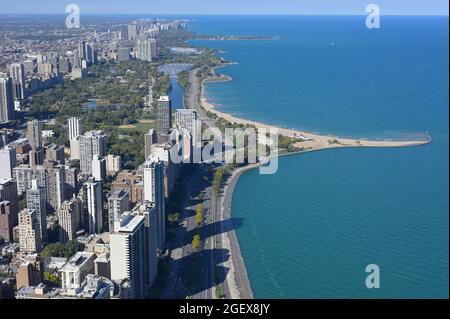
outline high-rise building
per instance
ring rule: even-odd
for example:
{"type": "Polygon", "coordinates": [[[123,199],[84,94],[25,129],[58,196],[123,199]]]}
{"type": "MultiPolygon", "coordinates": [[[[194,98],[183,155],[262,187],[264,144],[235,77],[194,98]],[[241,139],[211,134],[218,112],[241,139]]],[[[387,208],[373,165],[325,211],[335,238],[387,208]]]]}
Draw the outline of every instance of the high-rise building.
{"type": "Polygon", "coordinates": [[[80,60],[85,60],[86,58],[86,43],[85,41],[81,41],[78,45],[78,53],[80,60]]]}
{"type": "Polygon", "coordinates": [[[117,190],[112,192],[112,193],[108,199],[108,217],[109,231],[112,232],[114,231],[114,222],[119,220],[122,214],[130,209],[129,193],[124,190],[117,190]]]}
{"type": "Polygon", "coordinates": [[[43,244],[48,242],[47,229],[47,210],[45,188],[39,187],[36,180],[32,180],[32,187],[26,191],[27,208],[35,211],[39,226],[40,236],[43,244]]]}
{"type": "Polygon", "coordinates": [[[81,213],[81,201],[75,197],[70,200],[63,202],[57,213],[58,218],[59,230],[59,240],[62,244],[75,239],[76,232],[80,223],[81,213]]]}
{"type": "Polygon", "coordinates": [[[144,244],[145,262],[144,281],[148,289],[152,286],[156,279],[158,267],[157,250],[157,227],[158,219],[155,207],[153,203],[145,202],[139,206],[132,212],[138,215],[144,216],[144,221],[145,237],[144,244]]]}
{"type": "Polygon", "coordinates": [[[156,59],[155,53],[156,48],[156,44],[155,40],[151,39],[143,39],[145,40],[141,40],[137,41],[136,48],[136,58],[139,60],[147,61],[148,62],[152,62],[155,57],[156,59]]]}
{"type": "Polygon", "coordinates": [[[21,165],[13,169],[14,180],[17,182],[17,194],[24,194],[32,185],[32,181],[36,179],[38,187],[44,188],[46,192],[47,212],[48,214],[57,210],[65,199],[65,174],[64,166],[59,165],[47,168],[42,166],[30,167],[21,165]]]}
{"type": "Polygon", "coordinates": [[[64,172],[65,177],[65,181],[64,179],[65,185],[64,184],[65,189],[65,197],[66,199],[70,199],[75,195],[78,193],[78,169],[74,167],[64,166],[65,174],[64,172]]]}
{"type": "Polygon", "coordinates": [[[48,204],[46,209],[50,212],[55,212],[58,210],[65,199],[65,169],[63,165],[58,165],[54,167],[46,169],[46,179],[47,201],[48,204]]]}
{"type": "Polygon", "coordinates": [[[42,76],[48,76],[52,74],[53,74],[53,67],[52,63],[48,62],[41,62],[43,63],[38,63],[38,73],[42,76]]]}
{"type": "Polygon", "coordinates": [[[130,60],[130,49],[127,47],[120,47],[119,49],[118,47],[117,58],[119,62],[123,61],[127,61],[130,60]]]}
{"type": "Polygon", "coordinates": [[[191,109],[177,109],[175,116],[175,124],[178,128],[183,129],[187,129],[191,135],[192,139],[192,144],[194,147],[197,146],[197,142],[200,140],[198,135],[200,132],[197,121],[197,114],[195,110],[191,109]]]}
{"type": "Polygon", "coordinates": [[[8,179],[13,177],[13,168],[17,166],[16,156],[16,152],[15,148],[6,147],[0,150],[0,179],[8,179]]]}
{"type": "Polygon", "coordinates": [[[144,176],[144,200],[154,203],[157,219],[157,248],[161,250],[165,247],[165,199],[164,195],[165,191],[164,182],[164,162],[153,157],[151,157],[143,164],[144,176]]]}
{"type": "Polygon", "coordinates": [[[106,154],[105,136],[102,131],[90,131],[81,136],[80,143],[80,168],[82,173],[90,175],[92,174],[92,162],[94,155],[96,155],[103,158],[106,154]]]}
{"type": "Polygon", "coordinates": [[[37,217],[36,211],[29,209],[23,209],[19,214],[19,239],[20,251],[24,253],[36,253],[40,252],[41,248],[41,240],[40,236],[39,223],[37,217]]]}
{"type": "Polygon", "coordinates": [[[14,119],[14,110],[13,93],[12,80],[4,74],[0,72],[0,123],[10,121],[14,119]]]}
{"type": "Polygon", "coordinates": [[[106,177],[106,158],[104,157],[99,157],[98,155],[94,155],[92,161],[92,175],[96,181],[104,181],[106,177]]]}
{"type": "Polygon", "coordinates": [[[144,226],[145,216],[133,216],[129,211],[121,215],[120,221],[116,222],[115,231],[110,236],[111,273],[111,279],[117,281],[128,280],[130,284],[130,297],[134,299],[139,299],[145,297],[145,258],[144,243],[145,245],[145,231],[144,226]]]}
{"type": "Polygon", "coordinates": [[[165,135],[169,134],[169,131],[172,126],[172,107],[170,98],[167,96],[162,96],[158,99],[157,104],[157,126],[158,140],[161,135],[165,135]]]}
{"type": "Polygon", "coordinates": [[[97,49],[97,45],[95,43],[91,42],[92,43],[86,43],[86,61],[91,64],[97,64],[98,60],[97,54],[98,55],[97,49]]]}
{"type": "Polygon", "coordinates": [[[53,144],[46,147],[46,153],[45,151],[46,156],[45,156],[47,160],[51,161],[55,161],[61,163],[59,164],[64,164],[65,162],[65,158],[64,147],[56,144],[53,144]]]}
{"type": "Polygon", "coordinates": [[[133,41],[136,39],[137,35],[137,25],[135,24],[132,24],[128,25],[128,40],[133,41]]]}
{"type": "Polygon", "coordinates": [[[67,74],[70,73],[71,69],[70,63],[68,58],[67,57],[63,57],[59,59],[59,72],[63,74],[67,74]]]}
{"type": "Polygon", "coordinates": [[[12,78],[13,90],[13,98],[17,100],[21,100],[25,99],[25,74],[24,65],[20,63],[12,63],[10,69],[10,73],[12,78]]]}
{"type": "Polygon", "coordinates": [[[87,222],[85,226],[88,233],[100,233],[103,228],[103,214],[102,191],[101,182],[95,181],[91,178],[86,182],[84,184],[84,190],[86,194],[87,222]]]}
{"type": "Polygon", "coordinates": [[[0,225],[1,232],[0,236],[7,240],[12,241],[13,237],[13,228],[18,225],[18,220],[19,202],[17,192],[17,188],[16,184],[13,179],[0,179],[0,202],[3,202],[2,209],[0,216],[0,225]]]}
{"type": "Polygon", "coordinates": [[[122,157],[110,154],[107,157],[106,167],[107,173],[113,175],[121,170],[121,158],[122,157]]]}
{"type": "Polygon", "coordinates": [[[34,120],[27,123],[27,138],[32,150],[29,152],[30,160],[30,166],[42,165],[44,158],[44,154],[42,148],[42,122],[38,120],[34,120]]]}
{"type": "Polygon", "coordinates": [[[145,151],[145,159],[149,159],[147,158],[151,155],[152,149],[152,145],[157,143],[157,137],[156,130],[154,129],[150,129],[149,132],[144,135],[145,151]]]}
{"type": "Polygon", "coordinates": [[[29,76],[33,75],[35,71],[35,64],[34,60],[29,59],[24,61],[23,60],[24,70],[25,74],[29,76]]]}
{"type": "Polygon", "coordinates": [[[28,141],[30,145],[33,150],[37,150],[42,148],[42,122],[38,120],[32,120],[27,123],[27,135],[28,141]]]}
{"type": "Polygon", "coordinates": [[[73,160],[80,160],[80,145],[81,137],[79,136],[72,140],[70,140],[70,158],[73,160]]]}
{"type": "Polygon", "coordinates": [[[80,119],[78,118],[73,117],[68,119],[68,137],[70,141],[75,140],[76,140],[76,138],[82,134],[81,128],[80,125],[80,119]]]}
{"type": "Polygon", "coordinates": [[[0,201],[0,237],[9,242],[13,241],[13,228],[17,225],[14,225],[14,221],[17,220],[17,216],[18,215],[14,216],[13,215],[11,204],[9,201],[0,201]]]}

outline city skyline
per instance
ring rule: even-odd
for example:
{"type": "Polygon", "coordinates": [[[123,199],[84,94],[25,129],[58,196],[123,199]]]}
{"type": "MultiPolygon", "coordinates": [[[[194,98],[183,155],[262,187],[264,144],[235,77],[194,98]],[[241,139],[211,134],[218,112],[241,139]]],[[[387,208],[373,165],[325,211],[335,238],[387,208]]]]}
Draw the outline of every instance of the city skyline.
{"type": "Polygon", "coordinates": [[[335,1],[323,0],[284,0],[280,1],[268,0],[246,0],[242,1],[232,0],[228,1],[222,0],[211,2],[204,0],[183,1],[179,0],[153,0],[146,3],[134,0],[128,1],[125,5],[122,1],[94,2],[85,0],[71,1],[63,1],[49,0],[37,2],[28,0],[17,3],[0,3],[0,12],[4,14],[65,14],[65,7],[69,4],[77,4],[80,8],[81,14],[124,14],[157,15],[366,15],[365,7],[372,3],[379,6],[383,15],[449,15],[449,3],[444,0],[433,0],[429,1],[419,0],[409,1],[405,0],[391,1],[386,0],[370,1],[358,0],[354,1],[340,0],[335,1]]]}

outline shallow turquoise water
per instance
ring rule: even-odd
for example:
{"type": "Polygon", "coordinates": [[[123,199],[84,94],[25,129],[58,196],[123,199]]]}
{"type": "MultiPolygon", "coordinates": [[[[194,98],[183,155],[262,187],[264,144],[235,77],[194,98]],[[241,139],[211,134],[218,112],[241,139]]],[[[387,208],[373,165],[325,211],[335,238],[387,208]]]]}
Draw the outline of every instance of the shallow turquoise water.
{"type": "Polygon", "coordinates": [[[448,297],[448,17],[384,17],[381,30],[365,30],[363,17],[197,17],[190,27],[195,31],[208,34],[251,35],[272,35],[280,37],[275,41],[194,41],[195,44],[226,50],[222,57],[239,63],[220,70],[234,78],[232,82],[207,84],[208,98],[225,111],[250,119],[322,133],[362,137],[398,138],[408,134],[429,132],[433,137],[433,143],[422,147],[390,149],[352,149],[321,151],[281,159],[277,175],[261,176],[256,170],[245,173],[238,182],[233,199],[232,216],[244,219],[242,226],[236,231],[255,296],[263,298],[279,297],[294,298],[393,298],[448,297]],[[381,289],[365,289],[365,266],[371,263],[379,264],[381,271],[381,289]]]}

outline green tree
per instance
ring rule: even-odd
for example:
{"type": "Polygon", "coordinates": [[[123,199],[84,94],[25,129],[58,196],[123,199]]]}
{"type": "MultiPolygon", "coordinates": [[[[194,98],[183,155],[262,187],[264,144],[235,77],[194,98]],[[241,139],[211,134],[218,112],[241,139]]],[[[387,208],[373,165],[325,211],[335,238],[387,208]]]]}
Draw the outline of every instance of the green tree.
{"type": "Polygon", "coordinates": [[[196,208],[196,222],[198,226],[202,224],[203,220],[203,204],[198,204],[196,208]]]}
{"type": "Polygon", "coordinates": [[[195,234],[193,237],[192,241],[192,245],[194,250],[197,251],[200,249],[201,241],[201,239],[199,234],[195,234]]]}
{"type": "Polygon", "coordinates": [[[65,244],[61,243],[53,243],[48,245],[42,250],[41,255],[42,258],[53,257],[60,257],[69,258],[75,254],[76,252],[84,250],[84,244],[77,242],[79,241],[73,240],[75,241],[70,241],[65,244]]]}
{"type": "Polygon", "coordinates": [[[59,287],[60,285],[60,280],[56,274],[46,271],[45,271],[43,275],[44,275],[44,283],[49,286],[52,287],[59,287]]]}

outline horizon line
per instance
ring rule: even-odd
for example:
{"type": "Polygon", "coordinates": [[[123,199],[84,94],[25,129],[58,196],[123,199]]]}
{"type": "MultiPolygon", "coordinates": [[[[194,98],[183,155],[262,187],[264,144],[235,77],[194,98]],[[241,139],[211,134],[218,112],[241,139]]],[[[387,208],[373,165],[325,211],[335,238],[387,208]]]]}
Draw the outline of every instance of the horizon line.
{"type": "MultiPolygon", "coordinates": [[[[89,15],[93,16],[98,15],[113,15],[120,16],[127,15],[150,16],[148,15],[157,16],[166,16],[170,15],[187,16],[256,16],[367,16],[367,14],[353,13],[344,14],[322,13],[277,13],[273,14],[261,13],[241,13],[243,14],[235,13],[176,13],[178,12],[170,13],[102,13],[97,13],[89,12],[87,13],[82,13],[81,16],[85,15],[89,15]]],[[[19,12],[1,12],[0,16],[4,15],[33,16],[45,15],[62,16],[66,16],[66,13],[45,13],[19,12]]],[[[449,17],[449,13],[433,13],[423,14],[415,13],[417,14],[407,13],[385,13],[380,16],[432,16],[449,17]]]]}

